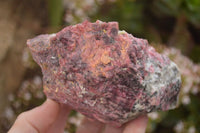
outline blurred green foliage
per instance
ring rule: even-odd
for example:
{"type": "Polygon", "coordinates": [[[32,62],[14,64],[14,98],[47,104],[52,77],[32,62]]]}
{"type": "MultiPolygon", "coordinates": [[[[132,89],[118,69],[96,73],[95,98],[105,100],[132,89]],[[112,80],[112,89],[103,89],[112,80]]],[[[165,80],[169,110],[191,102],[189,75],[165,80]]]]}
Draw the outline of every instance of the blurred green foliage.
{"type": "Polygon", "coordinates": [[[127,32],[131,32],[141,34],[139,35],[144,34],[144,22],[143,13],[144,5],[140,2],[135,2],[127,0],[123,1],[118,1],[115,3],[105,3],[105,5],[101,7],[100,12],[99,12],[93,16],[93,19],[94,21],[98,19],[105,21],[118,21],[120,25],[120,29],[126,30],[127,32]]]}
{"type": "Polygon", "coordinates": [[[194,62],[200,62],[200,46],[196,46],[192,49],[191,53],[193,53],[189,55],[191,59],[193,59],[194,62]]]}
{"type": "Polygon", "coordinates": [[[54,27],[58,27],[61,26],[62,22],[63,15],[64,13],[64,9],[63,5],[62,0],[47,0],[48,8],[49,16],[50,26],[54,27]]]}
{"type": "Polygon", "coordinates": [[[188,22],[189,22],[196,26],[196,27],[200,27],[200,13],[199,15],[200,9],[200,1],[198,0],[158,0],[154,0],[153,3],[153,7],[152,9],[155,14],[160,15],[167,15],[177,17],[180,15],[183,15],[187,17],[188,22]]]}

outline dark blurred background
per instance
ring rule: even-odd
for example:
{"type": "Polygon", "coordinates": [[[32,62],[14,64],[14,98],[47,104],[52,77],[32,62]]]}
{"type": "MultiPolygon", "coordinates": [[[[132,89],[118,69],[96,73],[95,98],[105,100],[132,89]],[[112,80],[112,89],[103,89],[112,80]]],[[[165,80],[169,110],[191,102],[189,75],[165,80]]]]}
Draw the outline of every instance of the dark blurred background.
{"type": "MultiPolygon", "coordinates": [[[[42,89],[42,75],[39,66],[33,61],[26,44],[26,40],[40,34],[51,33],[57,32],[66,26],[79,23],[88,20],[94,22],[98,19],[104,21],[118,21],[121,30],[125,30],[136,37],[145,38],[161,53],[166,55],[174,61],[178,65],[182,75],[182,86],[179,101],[179,106],[177,109],[165,112],[154,112],[149,114],[149,120],[147,133],[200,133],[200,44],[200,0],[0,0],[0,133],[6,132],[13,123],[19,113],[28,110],[41,104],[45,99],[42,89]]],[[[74,133],[83,116],[73,110],[66,125],[66,133],[74,133]]]]}

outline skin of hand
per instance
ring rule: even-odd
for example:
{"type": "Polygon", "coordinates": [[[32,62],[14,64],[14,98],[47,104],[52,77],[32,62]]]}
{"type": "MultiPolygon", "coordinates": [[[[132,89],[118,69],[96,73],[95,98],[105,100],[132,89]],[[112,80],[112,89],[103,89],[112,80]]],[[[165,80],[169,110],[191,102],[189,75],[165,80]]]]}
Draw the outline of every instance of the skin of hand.
{"type": "MultiPolygon", "coordinates": [[[[26,112],[21,113],[17,118],[15,122],[11,128],[8,132],[9,133],[63,133],[66,122],[66,121],[71,110],[70,108],[65,105],[59,104],[53,100],[47,99],[42,105],[31,110],[26,112]]],[[[148,122],[147,116],[141,116],[136,119],[129,122],[120,127],[114,127],[110,125],[101,123],[102,122],[96,121],[92,121],[86,118],[83,119],[80,125],[77,129],[76,133],[145,133],[145,131],[147,124],[147,120],[148,122]]]]}

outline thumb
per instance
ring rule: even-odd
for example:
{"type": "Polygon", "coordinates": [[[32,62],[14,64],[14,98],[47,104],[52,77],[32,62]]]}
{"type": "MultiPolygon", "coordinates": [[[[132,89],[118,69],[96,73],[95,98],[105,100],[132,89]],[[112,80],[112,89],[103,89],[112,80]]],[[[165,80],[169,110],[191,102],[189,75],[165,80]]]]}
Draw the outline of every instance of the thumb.
{"type": "Polygon", "coordinates": [[[42,133],[46,132],[46,131],[53,123],[56,120],[59,110],[60,107],[59,104],[49,99],[47,99],[44,104],[29,111],[23,113],[18,116],[14,124],[11,129],[10,129],[8,133],[42,133]]]}
{"type": "Polygon", "coordinates": [[[123,133],[145,133],[145,132],[147,125],[148,119],[146,115],[142,115],[144,116],[141,116],[137,118],[136,119],[129,122],[127,124],[124,129],[123,133]]]}

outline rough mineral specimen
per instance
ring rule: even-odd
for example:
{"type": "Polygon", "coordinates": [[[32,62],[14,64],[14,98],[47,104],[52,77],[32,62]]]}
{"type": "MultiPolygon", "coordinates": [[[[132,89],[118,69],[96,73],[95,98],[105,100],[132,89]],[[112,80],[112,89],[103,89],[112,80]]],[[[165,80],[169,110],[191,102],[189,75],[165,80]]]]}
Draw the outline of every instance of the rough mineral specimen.
{"type": "Polygon", "coordinates": [[[118,31],[118,22],[109,22],[107,23],[99,21],[92,23],[85,21],[83,23],[67,27],[56,34],[45,35],[41,35],[27,41],[27,43],[32,53],[34,60],[39,64],[42,69],[43,75],[43,81],[44,91],[47,97],[68,105],[90,118],[93,118],[106,123],[110,123],[118,126],[142,114],[158,110],[166,110],[175,108],[176,106],[178,94],[181,86],[181,81],[180,74],[175,64],[166,57],[157,53],[153,47],[149,46],[147,40],[136,38],[124,31],[118,31]]]}

